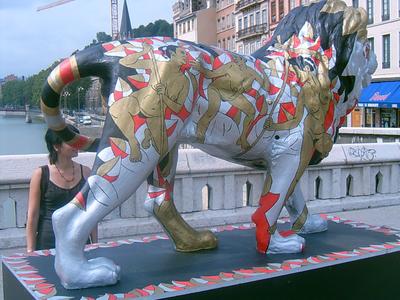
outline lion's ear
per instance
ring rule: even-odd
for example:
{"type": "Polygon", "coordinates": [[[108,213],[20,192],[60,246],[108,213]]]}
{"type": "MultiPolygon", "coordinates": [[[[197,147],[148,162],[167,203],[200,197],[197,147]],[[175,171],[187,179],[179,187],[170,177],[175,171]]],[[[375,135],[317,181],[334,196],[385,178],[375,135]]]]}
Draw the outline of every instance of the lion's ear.
{"type": "Polygon", "coordinates": [[[362,8],[355,8],[349,7],[344,11],[343,20],[343,27],[342,31],[343,35],[348,35],[354,33],[358,33],[359,38],[362,38],[365,34],[365,39],[367,31],[366,30],[368,17],[367,16],[367,12],[362,8]]]}

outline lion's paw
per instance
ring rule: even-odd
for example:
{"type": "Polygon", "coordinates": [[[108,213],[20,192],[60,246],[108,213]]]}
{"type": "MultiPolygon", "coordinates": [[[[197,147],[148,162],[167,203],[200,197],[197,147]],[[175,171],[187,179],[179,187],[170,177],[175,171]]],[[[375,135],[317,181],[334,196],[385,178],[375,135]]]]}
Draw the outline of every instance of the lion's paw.
{"type": "Polygon", "coordinates": [[[100,257],[92,259],[86,262],[82,262],[78,264],[73,263],[67,264],[61,264],[56,262],[56,270],[61,280],[61,284],[67,289],[76,289],[111,285],[116,284],[120,277],[120,267],[110,260],[109,259],[100,257]]]}
{"type": "Polygon", "coordinates": [[[302,228],[297,232],[303,234],[308,234],[322,232],[327,230],[328,226],[327,221],[318,215],[313,215],[309,214],[305,223],[302,228]]]}
{"type": "Polygon", "coordinates": [[[305,247],[305,239],[300,236],[296,234],[293,234],[286,237],[281,236],[277,229],[274,234],[271,237],[270,243],[267,252],[267,254],[271,254],[294,253],[299,253],[303,251],[305,247]]]}

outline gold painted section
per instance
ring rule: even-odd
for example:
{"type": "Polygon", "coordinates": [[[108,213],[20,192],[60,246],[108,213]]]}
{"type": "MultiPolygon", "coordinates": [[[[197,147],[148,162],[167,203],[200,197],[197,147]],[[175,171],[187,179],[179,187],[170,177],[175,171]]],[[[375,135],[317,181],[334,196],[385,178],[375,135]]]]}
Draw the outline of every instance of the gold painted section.
{"type": "Polygon", "coordinates": [[[41,111],[45,114],[49,116],[58,116],[60,113],[59,106],[55,107],[56,108],[51,108],[45,105],[41,98],[40,103],[41,111]]]}
{"type": "Polygon", "coordinates": [[[76,80],[80,79],[80,76],[78,67],[76,57],[74,54],[71,58],[70,56],[69,62],[70,60],[71,69],[73,74],[74,80],[76,80]]]}
{"type": "Polygon", "coordinates": [[[328,0],[325,5],[321,10],[320,12],[330,13],[333,14],[344,11],[347,7],[346,3],[342,1],[332,0],[328,0]]]}
{"type": "Polygon", "coordinates": [[[57,126],[49,126],[50,129],[54,131],[60,131],[66,128],[66,126],[65,122],[57,126]]]}
{"type": "Polygon", "coordinates": [[[97,175],[102,176],[106,175],[116,164],[120,158],[118,157],[114,157],[114,158],[108,161],[103,163],[97,170],[97,175]]]}
{"type": "Polygon", "coordinates": [[[58,65],[51,73],[47,79],[47,81],[51,88],[58,94],[60,94],[64,86],[64,84],[61,78],[60,73],[60,68],[58,65]]]}
{"type": "Polygon", "coordinates": [[[273,235],[275,232],[277,228],[277,223],[275,223],[275,224],[271,226],[268,230],[271,235],[273,235]]]}
{"type": "Polygon", "coordinates": [[[367,19],[367,14],[364,8],[353,8],[349,7],[344,11],[343,30],[342,28],[343,35],[347,35],[361,31],[361,36],[362,36],[366,35],[367,19]]]}
{"type": "Polygon", "coordinates": [[[169,236],[174,243],[176,251],[185,252],[190,252],[208,249],[212,249],[217,247],[217,240],[213,233],[209,230],[201,231],[196,231],[187,224],[175,208],[173,201],[164,201],[159,205],[155,204],[154,211],[155,216],[163,226],[169,236]]]}
{"type": "Polygon", "coordinates": [[[308,210],[306,205],[305,205],[302,212],[297,219],[293,224],[292,226],[292,230],[296,232],[300,231],[304,225],[307,219],[308,214],[308,210]]]}

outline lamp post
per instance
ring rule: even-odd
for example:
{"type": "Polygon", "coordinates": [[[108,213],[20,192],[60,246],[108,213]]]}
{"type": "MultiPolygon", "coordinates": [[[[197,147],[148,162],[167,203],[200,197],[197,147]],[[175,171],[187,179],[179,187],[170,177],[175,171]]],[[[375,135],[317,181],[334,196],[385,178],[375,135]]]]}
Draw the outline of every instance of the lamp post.
{"type": "Polygon", "coordinates": [[[77,87],[78,101],[78,115],[80,115],[80,91],[84,90],[84,88],[80,86],[77,87]]]}

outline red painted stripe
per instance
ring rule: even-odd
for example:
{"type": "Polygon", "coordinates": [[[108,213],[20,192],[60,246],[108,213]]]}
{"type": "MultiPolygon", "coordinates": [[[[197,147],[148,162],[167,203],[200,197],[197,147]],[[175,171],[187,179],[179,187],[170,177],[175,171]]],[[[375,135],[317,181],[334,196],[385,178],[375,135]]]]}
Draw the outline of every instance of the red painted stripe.
{"type": "Polygon", "coordinates": [[[258,97],[256,101],[256,107],[259,113],[260,112],[261,112],[264,102],[264,96],[262,95],[258,97]]]}
{"type": "Polygon", "coordinates": [[[260,197],[260,206],[252,216],[252,220],[256,226],[256,230],[257,250],[262,253],[266,253],[269,245],[271,236],[269,232],[270,224],[269,224],[265,214],[274,206],[279,199],[280,194],[276,194],[268,192],[268,193],[260,197]]]}
{"type": "Polygon", "coordinates": [[[290,114],[293,116],[294,116],[296,112],[296,108],[293,103],[294,102],[285,102],[287,103],[283,103],[282,102],[281,107],[285,110],[290,114]]]}
{"type": "Polygon", "coordinates": [[[60,67],[60,76],[64,84],[68,84],[68,83],[73,81],[74,79],[74,77],[71,66],[70,59],[68,58],[61,62],[60,67]]]}
{"type": "Polygon", "coordinates": [[[117,157],[121,157],[123,159],[127,157],[128,155],[125,151],[121,150],[110,138],[110,145],[114,155],[117,157]]]}
{"type": "Polygon", "coordinates": [[[78,201],[82,208],[86,208],[86,200],[82,193],[80,192],[78,192],[78,193],[75,197],[78,201]]]}
{"type": "Polygon", "coordinates": [[[208,54],[204,53],[202,55],[203,60],[208,64],[211,64],[211,58],[208,54]]]}
{"type": "Polygon", "coordinates": [[[237,114],[239,111],[240,110],[236,107],[232,106],[231,107],[227,112],[226,115],[233,119],[237,114]]]}
{"type": "Polygon", "coordinates": [[[140,89],[147,87],[149,83],[147,82],[139,81],[134,79],[130,77],[128,77],[128,79],[132,84],[135,88],[140,89]]]}
{"type": "Polygon", "coordinates": [[[105,44],[103,44],[102,47],[107,51],[109,51],[115,48],[115,46],[113,44],[109,43],[105,44]]]}
{"type": "Polygon", "coordinates": [[[268,92],[269,94],[274,95],[279,92],[280,89],[274,85],[272,84],[270,84],[268,92]]]}
{"type": "Polygon", "coordinates": [[[178,120],[176,120],[174,124],[169,128],[167,130],[167,136],[170,137],[172,135],[176,128],[178,120]]]}
{"type": "Polygon", "coordinates": [[[256,98],[257,92],[258,91],[253,88],[252,88],[246,92],[248,95],[254,98],[256,98]]]}
{"type": "Polygon", "coordinates": [[[75,143],[70,144],[68,144],[72,147],[79,150],[83,148],[87,145],[89,140],[88,137],[81,135],[80,136],[79,134],[78,139],[75,143]]]}
{"type": "Polygon", "coordinates": [[[114,100],[117,101],[121,99],[122,99],[123,95],[123,92],[121,91],[114,91],[114,100]]]}
{"type": "Polygon", "coordinates": [[[278,123],[280,124],[285,122],[288,121],[285,113],[284,112],[282,105],[281,105],[279,110],[278,119],[278,123]]]}
{"type": "Polygon", "coordinates": [[[133,115],[132,117],[134,124],[134,133],[136,133],[139,128],[146,122],[146,119],[141,117],[138,115],[133,115]]]}
{"type": "Polygon", "coordinates": [[[118,176],[103,175],[102,177],[107,180],[107,181],[111,183],[117,180],[118,176]]]}

